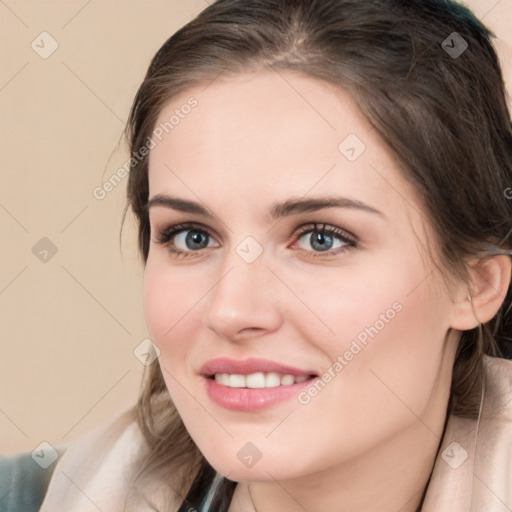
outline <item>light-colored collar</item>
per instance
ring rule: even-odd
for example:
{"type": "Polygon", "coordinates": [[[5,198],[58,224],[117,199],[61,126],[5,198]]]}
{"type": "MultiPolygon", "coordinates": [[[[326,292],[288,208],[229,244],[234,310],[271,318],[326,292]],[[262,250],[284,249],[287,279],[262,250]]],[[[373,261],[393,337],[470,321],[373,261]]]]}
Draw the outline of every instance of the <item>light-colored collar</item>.
{"type": "Polygon", "coordinates": [[[435,464],[421,512],[512,512],[512,361],[485,356],[485,363],[487,379],[480,418],[472,420],[453,416],[449,418],[443,440],[435,464]]]}

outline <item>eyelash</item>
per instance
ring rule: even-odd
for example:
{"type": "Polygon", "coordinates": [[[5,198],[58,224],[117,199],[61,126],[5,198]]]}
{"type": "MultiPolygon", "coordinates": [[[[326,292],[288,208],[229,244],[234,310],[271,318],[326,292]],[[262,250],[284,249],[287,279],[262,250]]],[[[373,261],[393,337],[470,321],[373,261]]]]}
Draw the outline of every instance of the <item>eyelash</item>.
{"type": "MultiPolygon", "coordinates": [[[[301,250],[309,255],[307,256],[314,258],[324,256],[330,256],[344,252],[353,249],[357,247],[357,239],[352,235],[345,231],[330,225],[324,224],[311,223],[298,228],[294,234],[295,242],[308,232],[314,232],[334,237],[346,245],[333,250],[321,251],[313,251],[301,250]]],[[[157,244],[169,247],[169,251],[179,258],[185,258],[194,257],[196,253],[201,252],[201,249],[193,251],[194,250],[185,251],[174,248],[170,243],[173,237],[184,231],[194,231],[208,236],[213,238],[207,229],[200,224],[190,223],[183,223],[168,227],[157,234],[155,241],[157,244]]]]}

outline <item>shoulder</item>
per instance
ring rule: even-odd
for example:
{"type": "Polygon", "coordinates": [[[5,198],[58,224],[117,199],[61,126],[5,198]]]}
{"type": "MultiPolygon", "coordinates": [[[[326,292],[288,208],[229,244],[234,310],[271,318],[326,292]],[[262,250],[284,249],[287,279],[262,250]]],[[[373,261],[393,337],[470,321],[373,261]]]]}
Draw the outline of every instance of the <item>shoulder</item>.
{"type": "Polygon", "coordinates": [[[486,368],[487,386],[487,391],[486,395],[488,412],[493,416],[493,412],[504,415],[510,420],[512,420],[512,360],[500,358],[485,356],[484,363],[486,368]]]}
{"type": "Polygon", "coordinates": [[[97,427],[86,436],[68,446],[64,454],[55,468],[40,512],[53,512],[61,510],[72,510],[76,512],[85,512],[101,510],[116,511],[123,510],[125,497],[132,479],[135,475],[141,459],[147,451],[147,445],[137,423],[133,407],[116,418],[97,427]]]}
{"type": "Polygon", "coordinates": [[[472,491],[472,499],[478,506],[478,510],[489,510],[512,509],[512,488],[509,484],[512,480],[512,361],[505,359],[486,356],[484,360],[486,367],[486,388],[482,414],[476,429],[476,434],[473,439],[475,449],[473,470],[474,476],[472,491]]]}
{"type": "Polygon", "coordinates": [[[512,511],[512,489],[510,485],[512,478],[512,361],[500,358],[485,356],[484,361],[486,377],[486,384],[481,417],[477,419],[472,419],[450,416],[434,467],[424,502],[423,511],[451,510],[455,512],[471,510],[505,510],[504,505],[512,511]]]}

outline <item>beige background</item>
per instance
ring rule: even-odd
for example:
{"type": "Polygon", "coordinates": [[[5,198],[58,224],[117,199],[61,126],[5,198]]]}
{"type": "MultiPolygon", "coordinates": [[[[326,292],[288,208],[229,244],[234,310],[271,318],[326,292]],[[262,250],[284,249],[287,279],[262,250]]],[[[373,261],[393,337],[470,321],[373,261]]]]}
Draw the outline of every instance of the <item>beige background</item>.
{"type": "MultiPolygon", "coordinates": [[[[103,422],[108,421],[136,401],[143,366],[132,352],[147,337],[141,305],[142,264],[137,258],[132,218],[126,222],[121,247],[118,240],[125,197],[125,181],[98,201],[92,191],[127,161],[126,147],[119,142],[131,102],[153,54],[170,35],[208,5],[207,0],[132,0],[28,1],[0,0],[0,107],[1,117],[0,232],[2,239],[0,261],[0,454],[31,450],[46,440],[55,446],[67,444],[103,422]],[[33,254],[33,247],[45,236],[58,248],[54,256],[44,243],[33,254]],[[41,32],[48,32],[59,46],[46,60],[40,56],[55,43],[41,32]]],[[[467,2],[495,33],[508,85],[512,84],[512,32],[512,0],[472,0],[467,2]]]]}

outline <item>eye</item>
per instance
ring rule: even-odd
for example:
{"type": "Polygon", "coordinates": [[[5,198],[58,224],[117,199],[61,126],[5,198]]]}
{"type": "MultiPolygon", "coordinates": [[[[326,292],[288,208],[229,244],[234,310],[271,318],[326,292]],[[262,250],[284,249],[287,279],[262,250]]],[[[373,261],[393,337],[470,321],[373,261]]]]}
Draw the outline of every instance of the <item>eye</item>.
{"type": "Polygon", "coordinates": [[[157,235],[155,242],[159,244],[167,246],[171,252],[180,255],[184,255],[188,253],[195,252],[211,247],[217,246],[210,234],[204,227],[194,224],[181,224],[168,227],[157,235]]]}
{"type": "MultiPolygon", "coordinates": [[[[304,226],[298,231],[296,235],[299,248],[311,253],[320,253],[317,255],[328,254],[334,254],[356,247],[356,242],[355,238],[344,231],[336,227],[324,225],[320,227],[316,224],[314,225],[304,226]]],[[[318,254],[311,254],[315,256],[318,254]]]]}
{"type": "MultiPolygon", "coordinates": [[[[339,253],[356,247],[357,241],[355,237],[343,230],[332,226],[312,224],[301,227],[295,234],[296,244],[300,250],[305,251],[310,256],[327,256],[339,253]]],[[[206,228],[198,224],[185,223],[168,227],[156,235],[155,243],[166,246],[171,253],[178,257],[192,257],[204,249],[219,246],[206,228]]]]}

